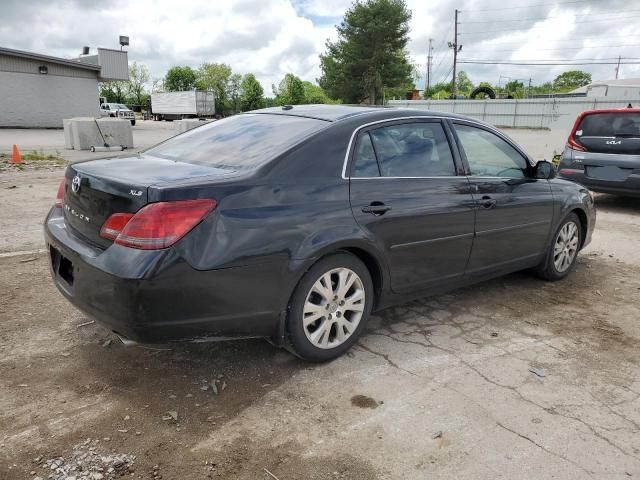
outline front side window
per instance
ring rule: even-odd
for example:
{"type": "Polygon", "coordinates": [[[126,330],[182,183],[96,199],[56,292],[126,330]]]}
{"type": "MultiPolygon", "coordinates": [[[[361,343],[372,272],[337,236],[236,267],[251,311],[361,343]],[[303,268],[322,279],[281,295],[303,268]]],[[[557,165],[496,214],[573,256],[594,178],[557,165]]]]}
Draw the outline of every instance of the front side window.
{"type": "Polygon", "coordinates": [[[527,160],[507,142],[495,134],[483,129],[466,125],[455,124],[455,127],[458,137],[463,148],[470,168],[470,175],[475,176],[518,178],[524,178],[527,170],[527,160]]]}
{"type": "Polygon", "coordinates": [[[438,122],[415,122],[378,128],[370,132],[371,137],[379,163],[381,173],[383,177],[417,177],[456,176],[454,160],[442,125],[438,122]]]}

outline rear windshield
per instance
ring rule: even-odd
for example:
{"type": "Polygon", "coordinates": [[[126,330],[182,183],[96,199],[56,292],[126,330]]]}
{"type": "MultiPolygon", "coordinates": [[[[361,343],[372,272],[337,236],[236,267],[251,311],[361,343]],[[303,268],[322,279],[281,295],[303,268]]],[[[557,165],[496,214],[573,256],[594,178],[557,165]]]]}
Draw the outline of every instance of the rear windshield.
{"type": "Polygon", "coordinates": [[[327,126],[328,122],[315,119],[284,115],[262,114],[242,114],[213,122],[172,138],[161,144],[146,151],[147,154],[167,159],[194,164],[239,170],[247,170],[259,166],[311,134],[327,126]]]}
{"type": "Polygon", "coordinates": [[[640,113],[624,113],[602,113],[590,114],[584,117],[575,133],[575,137],[614,137],[618,136],[629,137],[640,137],[640,113]]]}

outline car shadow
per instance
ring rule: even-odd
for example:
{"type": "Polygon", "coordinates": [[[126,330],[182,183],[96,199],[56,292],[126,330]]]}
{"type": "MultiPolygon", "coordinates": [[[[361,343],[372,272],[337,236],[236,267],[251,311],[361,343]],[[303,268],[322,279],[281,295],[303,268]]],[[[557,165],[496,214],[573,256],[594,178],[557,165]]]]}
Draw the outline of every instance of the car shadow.
{"type": "Polygon", "coordinates": [[[596,207],[601,210],[619,213],[640,214],[640,198],[605,194],[596,194],[595,199],[596,207]]]}

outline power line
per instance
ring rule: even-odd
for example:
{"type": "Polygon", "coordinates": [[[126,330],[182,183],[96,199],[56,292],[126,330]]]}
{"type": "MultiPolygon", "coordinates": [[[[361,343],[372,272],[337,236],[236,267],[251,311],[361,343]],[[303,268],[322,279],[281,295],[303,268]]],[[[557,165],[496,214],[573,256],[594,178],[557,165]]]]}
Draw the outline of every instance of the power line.
{"type": "MultiPolygon", "coordinates": [[[[541,21],[549,19],[558,18],[564,18],[564,16],[556,15],[551,16],[534,18],[507,19],[497,20],[494,19],[490,20],[479,20],[468,21],[462,22],[465,24],[490,23],[518,22],[529,21],[541,21]]],[[[602,20],[613,20],[624,19],[628,18],[628,13],[633,12],[640,12],[640,9],[633,10],[627,10],[623,13],[598,14],[598,19],[604,16],[607,17],[614,15],[618,16],[614,18],[607,18],[602,20]],[[621,18],[620,15],[624,15],[621,18]]],[[[592,14],[580,14],[579,17],[589,18],[592,14]]]]}
{"type": "Polygon", "coordinates": [[[434,70],[434,76],[436,71],[437,71],[442,63],[445,57],[444,53],[448,52],[448,48],[446,51],[443,48],[447,39],[454,25],[450,24],[448,29],[445,35],[442,40],[438,46],[435,50],[435,56],[433,60],[434,65],[440,55],[440,60],[434,70]]]}
{"type": "MultiPolygon", "coordinates": [[[[511,65],[534,66],[569,66],[592,65],[618,65],[618,61],[610,62],[585,62],[569,63],[565,62],[557,63],[536,63],[520,62],[498,61],[476,61],[470,60],[460,61],[459,59],[458,63],[467,64],[497,65],[511,65]]],[[[635,62],[620,62],[620,65],[640,65],[640,60],[635,62]]]]}
{"type": "Polygon", "coordinates": [[[435,72],[438,71],[443,62],[446,57],[446,55],[442,55],[442,56],[439,63],[438,64],[435,68],[434,71],[434,79],[435,77],[435,72]]]}
{"type": "MultiPolygon", "coordinates": [[[[553,51],[576,50],[599,48],[597,49],[617,48],[640,47],[640,44],[630,44],[626,45],[611,45],[593,46],[573,47],[551,48],[539,49],[541,48],[536,48],[536,50],[541,51],[553,51]]],[[[514,52],[520,50],[519,49],[491,49],[491,52],[514,52]]],[[[487,48],[477,44],[472,44],[469,48],[487,48]]]]}
{"type": "Polygon", "coordinates": [[[536,4],[521,6],[506,7],[487,9],[481,9],[463,10],[465,13],[470,12],[478,12],[497,11],[517,9],[521,9],[528,8],[546,6],[553,6],[569,4],[588,3],[589,0],[575,0],[571,1],[548,3],[536,4]]]}
{"type": "Polygon", "coordinates": [[[447,72],[443,75],[442,75],[437,83],[444,83],[447,78],[451,73],[453,69],[453,66],[451,66],[447,72]]]}
{"type": "MultiPolygon", "coordinates": [[[[615,57],[587,58],[565,59],[529,59],[519,60],[515,59],[512,61],[535,62],[564,62],[569,63],[583,61],[595,61],[616,60],[617,62],[618,58],[625,60],[640,60],[640,57],[623,57],[617,56],[615,57]]],[[[497,62],[510,61],[512,60],[496,59],[477,59],[472,61],[497,62]]]]}
{"type": "MultiPolygon", "coordinates": [[[[482,31],[478,32],[462,32],[458,35],[475,35],[489,33],[499,33],[509,31],[527,31],[532,29],[541,28],[548,28],[548,25],[541,25],[537,26],[503,29],[482,31]]],[[[595,23],[603,21],[621,20],[623,19],[605,19],[601,20],[574,21],[573,24],[591,23],[595,23]]],[[[639,18],[640,15],[632,15],[624,18],[624,20],[635,18],[639,18]]]]}
{"type": "MultiPolygon", "coordinates": [[[[489,46],[510,45],[514,44],[513,40],[494,42],[497,38],[489,38],[476,40],[476,45],[479,44],[489,43],[489,46]]],[[[592,36],[584,37],[580,36],[579,39],[583,41],[586,40],[609,40],[610,35],[603,34],[598,36],[592,36]]],[[[563,43],[564,42],[574,41],[574,37],[570,39],[562,39],[563,43]]],[[[531,32],[532,34],[537,35],[542,35],[542,32],[531,32]]],[[[524,30],[523,28],[523,33],[529,33],[524,30]]],[[[624,41],[624,39],[618,39],[616,40],[624,41]]]]}

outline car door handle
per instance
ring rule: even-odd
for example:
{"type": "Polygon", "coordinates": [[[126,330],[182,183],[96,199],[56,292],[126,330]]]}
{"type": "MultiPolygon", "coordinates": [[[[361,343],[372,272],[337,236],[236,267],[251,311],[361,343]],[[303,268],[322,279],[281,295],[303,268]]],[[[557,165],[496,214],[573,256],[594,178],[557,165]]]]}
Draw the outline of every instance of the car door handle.
{"type": "Polygon", "coordinates": [[[484,209],[490,209],[495,207],[497,202],[494,198],[493,200],[490,196],[485,196],[484,195],[479,203],[484,209]]]}
{"type": "Polygon", "coordinates": [[[369,205],[361,208],[363,213],[370,213],[374,215],[382,215],[393,208],[390,207],[381,202],[373,202],[369,205]]]}

